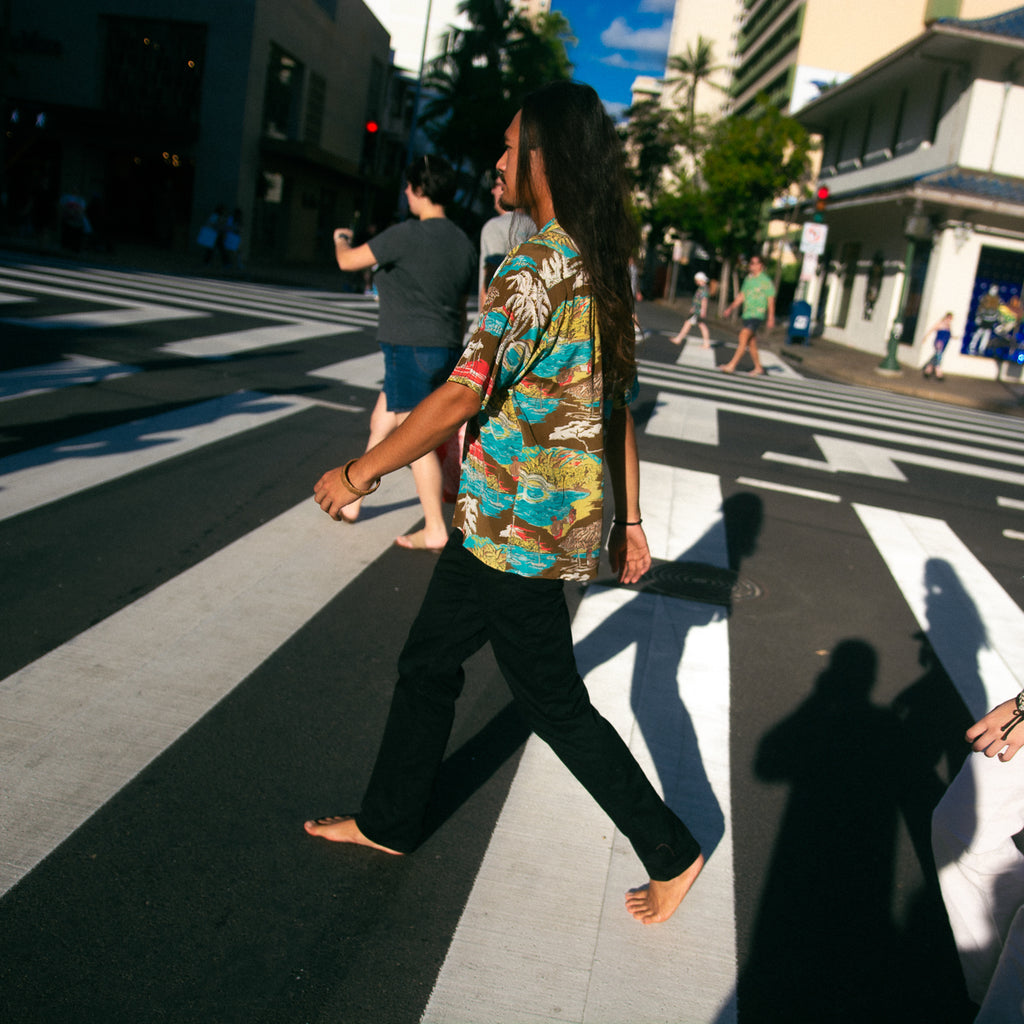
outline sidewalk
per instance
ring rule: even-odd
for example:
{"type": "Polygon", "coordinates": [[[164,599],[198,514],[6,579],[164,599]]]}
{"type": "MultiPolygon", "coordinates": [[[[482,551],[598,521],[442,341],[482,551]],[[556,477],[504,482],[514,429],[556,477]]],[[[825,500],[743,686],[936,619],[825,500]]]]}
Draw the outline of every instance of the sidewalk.
{"type": "MultiPolygon", "coordinates": [[[[810,339],[810,345],[787,344],[785,321],[758,343],[760,347],[777,353],[800,372],[814,378],[876,388],[918,398],[934,400],[996,413],[1024,417],[1024,379],[996,380],[1000,365],[993,359],[991,380],[948,375],[942,380],[924,377],[921,370],[901,363],[900,371],[884,372],[879,368],[885,357],[841,345],[822,337],[810,339]]],[[[677,300],[674,304],[663,300],[650,305],[663,311],[659,320],[669,313],[673,316],[672,331],[676,330],[689,311],[689,300],[677,300]]],[[[712,317],[708,322],[714,338],[727,338],[731,344],[739,334],[739,319],[723,320],[712,317]]]]}

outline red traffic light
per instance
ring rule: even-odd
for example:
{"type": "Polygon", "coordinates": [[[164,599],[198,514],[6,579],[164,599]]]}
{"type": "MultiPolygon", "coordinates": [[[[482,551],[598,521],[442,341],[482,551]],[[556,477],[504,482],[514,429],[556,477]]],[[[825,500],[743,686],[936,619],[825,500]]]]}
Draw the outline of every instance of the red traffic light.
{"type": "Polygon", "coordinates": [[[822,185],[817,188],[816,194],[816,198],[819,202],[823,202],[828,199],[830,192],[827,186],[822,185]]]}
{"type": "Polygon", "coordinates": [[[365,131],[370,134],[375,134],[379,129],[379,123],[373,120],[368,120],[365,125],[365,131]]]}

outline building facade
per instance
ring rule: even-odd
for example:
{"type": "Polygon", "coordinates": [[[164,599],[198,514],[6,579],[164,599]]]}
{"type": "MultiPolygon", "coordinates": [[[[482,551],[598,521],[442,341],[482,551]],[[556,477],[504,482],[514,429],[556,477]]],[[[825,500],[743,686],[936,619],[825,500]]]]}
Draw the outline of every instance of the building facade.
{"type": "Polygon", "coordinates": [[[919,34],[926,25],[940,18],[978,19],[1005,11],[1012,5],[1005,0],[860,0],[856,4],[845,0],[745,0],[743,22],[736,44],[732,113],[749,114],[761,93],[786,113],[794,113],[823,90],[848,78],[919,34]]]}
{"type": "Polygon", "coordinates": [[[882,355],[894,334],[899,337],[899,361],[920,367],[932,354],[930,330],[947,311],[954,315],[953,341],[943,361],[948,372],[989,377],[1008,364],[1017,374],[1024,356],[1020,298],[1024,279],[1024,33],[1024,7],[989,18],[940,20],[903,46],[804,107],[795,117],[823,138],[820,183],[829,188],[825,219],[828,247],[807,295],[828,338],[882,355]]]}
{"type": "Polygon", "coordinates": [[[393,78],[389,34],[360,0],[53,0],[46,4],[11,0],[10,62],[15,72],[7,78],[6,185],[9,217],[41,229],[59,195],[73,190],[88,198],[99,228],[111,236],[182,249],[192,245],[200,225],[217,206],[240,211],[245,253],[299,263],[319,259],[329,248],[331,228],[340,223],[369,224],[393,210],[411,112],[410,84],[393,78]]]}

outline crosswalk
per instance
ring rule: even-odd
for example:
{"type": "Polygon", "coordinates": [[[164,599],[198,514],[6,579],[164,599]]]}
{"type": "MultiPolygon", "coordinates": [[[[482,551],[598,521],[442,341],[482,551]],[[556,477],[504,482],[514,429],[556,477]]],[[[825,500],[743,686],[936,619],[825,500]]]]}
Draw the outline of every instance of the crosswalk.
{"type": "MultiPolygon", "coordinates": [[[[635,924],[621,908],[622,892],[641,881],[632,853],[536,739],[530,739],[421,1019],[438,1024],[538,1021],[729,1022],[739,1020],[736,880],[734,864],[729,613],[724,607],[604,584],[588,587],[573,623],[579,658],[595,703],[627,739],[639,761],[711,854],[700,882],[673,923],[637,941],[635,924]]],[[[716,371],[709,350],[683,350],[674,364],[641,359],[640,379],[654,409],[641,428],[651,438],[677,446],[677,460],[642,464],[644,519],[653,554],[660,560],[729,567],[723,496],[740,489],[845,508],[891,577],[885,599],[908,607],[973,713],[1022,688],[1022,612],[966,526],[868,500],[850,500],[857,486],[876,480],[910,491],[909,467],[984,484],[985,515],[1000,518],[1009,537],[1024,510],[1021,421],[803,379],[784,364],[766,359],[766,378],[730,377],[716,371]],[[705,453],[728,443],[720,425],[735,419],[772,425],[772,445],[749,455],[758,472],[740,476],[685,468],[687,452],[705,453]],[[939,560],[960,584],[939,599],[927,583],[939,560]],[[965,653],[955,626],[969,618],[984,624],[979,645],[965,653]]],[[[358,526],[358,543],[337,543],[338,528],[305,499],[201,560],[0,680],[0,894],[20,884],[56,848],[348,587],[420,516],[410,478],[396,473],[380,511],[358,526]]],[[[18,264],[0,267],[5,323],[29,331],[93,332],[174,323],[178,339],[155,338],[159,350],[199,361],[366,329],[374,323],[372,299],[145,275],[18,264]],[[257,322],[229,332],[212,326],[225,312],[257,322]],[[33,305],[44,300],[67,307],[33,316],[33,305]]],[[[294,394],[240,390],[30,448],[0,459],[0,530],[173,460],[200,461],[229,446],[259,462],[260,439],[325,411],[297,388],[294,394]]],[[[146,373],[140,366],[71,354],[64,360],[0,372],[0,424],[27,400],[58,403],[72,390],[146,373]]],[[[369,352],[303,370],[303,375],[372,390],[379,386],[379,358],[369,352]]]]}

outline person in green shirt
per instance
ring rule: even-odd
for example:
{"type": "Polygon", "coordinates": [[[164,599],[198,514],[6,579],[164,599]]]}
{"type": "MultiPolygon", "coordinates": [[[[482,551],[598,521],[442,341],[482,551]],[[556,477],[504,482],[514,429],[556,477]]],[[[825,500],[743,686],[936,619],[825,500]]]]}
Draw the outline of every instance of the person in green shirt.
{"type": "Polygon", "coordinates": [[[763,261],[756,255],[749,259],[748,272],[737,298],[724,310],[726,318],[742,303],[742,325],[735,354],[729,362],[718,367],[722,372],[733,373],[744,353],[749,349],[754,368],[750,373],[754,375],[763,375],[765,371],[760,361],[757,345],[757,334],[764,325],[770,331],[774,326],[775,302],[775,291],[771,280],[765,272],[763,261]]]}

